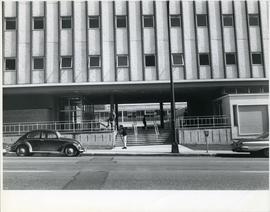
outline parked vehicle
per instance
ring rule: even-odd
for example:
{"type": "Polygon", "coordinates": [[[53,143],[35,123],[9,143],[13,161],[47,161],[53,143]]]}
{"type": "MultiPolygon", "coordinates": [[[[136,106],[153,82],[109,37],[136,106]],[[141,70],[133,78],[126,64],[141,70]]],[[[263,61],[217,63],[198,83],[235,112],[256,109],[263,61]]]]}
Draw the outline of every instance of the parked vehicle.
{"type": "Polygon", "coordinates": [[[27,133],[19,138],[15,143],[10,146],[10,152],[15,152],[19,156],[30,156],[35,153],[62,153],[69,157],[76,156],[85,151],[85,150],[80,143],[80,142],[73,139],[63,137],[58,131],[48,130],[35,130],[27,133]]]}
{"type": "Polygon", "coordinates": [[[238,140],[234,140],[232,144],[232,150],[236,152],[249,152],[253,155],[259,154],[263,154],[265,157],[269,157],[269,132],[267,132],[261,135],[256,138],[243,138],[238,140]]]}

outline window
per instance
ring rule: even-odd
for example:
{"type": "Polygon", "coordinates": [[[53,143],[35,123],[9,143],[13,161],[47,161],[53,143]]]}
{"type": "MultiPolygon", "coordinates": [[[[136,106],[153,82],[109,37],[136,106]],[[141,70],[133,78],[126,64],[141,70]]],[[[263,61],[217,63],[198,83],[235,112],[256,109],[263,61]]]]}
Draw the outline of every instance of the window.
{"type": "Polygon", "coordinates": [[[183,54],[179,53],[174,53],[176,54],[172,54],[172,62],[174,66],[184,65],[183,54]]]}
{"type": "Polygon", "coordinates": [[[116,22],[117,25],[117,28],[126,28],[126,16],[117,16],[116,20],[117,24],[116,22]]]}
{"type": "Polygon", "coordinates": [[[252,53],[252,64],[258,65],[262,64],[262,54],[260,53],[252,53]]]}
{"type": "Polygon", "coordinates": [[[89,27],[90,29],[99,28],[99,16],[90,16],[89,19],[89,27]]]}
{"type": "Polygon", "coordinates": [[[35,17],[33,20],[33,29],[35,30],[39,30],[44,29],[44,22],[42,17],[35,17]]]}
{"type": "Polygon", "coordinates": [[[89,65],[90,63],[90,68],[99,68],[100,66],[100,56],[90,56],[90,60],[89,65]]]}
{"type": "Polygon", "coordinates": [[[61,68],[72,68],[72,58],[70,57],[62,57],[61,60],[61,68]]]}
{"type": "Polygon", "coordinates": [[[6,18],[5,24],[6,22],[5,29],[8,30],[16,30],[16,18],[6,18]]]}
{"type": "Polygon", "coordinates": [[[223,15],[223,26],[226,27],[233,27],[233,16],[231,15],[223,15]]]}
{"type": "Polygon", "coordinates": [[[145,58],[145,66],[148,67],[155,66],[155,55],[146,55],[145,58]]]}
{"type": "Polygon", "coordinates": [[[122,56],[117,56],[117,66],[120,67],[127,67],[128,65],[128,56],[124,55],[120,55],[122,56]]]}
{"type": "Polygon", "coordinates": [[[62,22],[61,20],[62,26],[61,24],[62,28],[63,29],[71,29],[72,28],[71,17],[62,17],[62,22]]]}
{"type": "Polygon", "coordinates": [[[197,15],[197,26],[200,27],[206,27],[207,25],[207,15],[205,14],[201,14],[197,15]]]}
{"type": "Polygon", "coordinates": [[[206,53],[201,53],[203,54],[199,54],[199,59],[200,65],[209,65],[210,64],[209,55],[206,53]]]}
{"type": "Polygon", "coordinates": [[[229,65],[235,65],[236,64],[235,53],[226,53],[226,64],[229,65]]]}
{"type": "Polygon", "coordinates": [[[250,14],[249,17],[249,26],[259,26],[259,16],[256,14],[250,14]]]}
{"type": "Polygon", "coordinates": [[[16,70],[16,59],[14,58],[6,58],[5,63],[5,70],[16,70]]]}
{"type": "Polygon", "coordinates": [[[32,138],[33,139],[34,138],[39,139],[40,137],[40,131],[36,131],[29,133],[27,136],[27,138],[32,138]]]}
{"type": "Polygon", "coordinates": [[[144,16],[144,27],[153,27],[154,25],[153,16],[144,16]]]}
{"type": "Polygon", "coordinates": [[[33,69],[36,70],[40,70],[44,69],[44,59],[42,58],[33,58],[33,69]]]}
{"type": "Polygon", "coordinates": [[[178,15],[171,15],[171,20],[170,18],[171,22],[171,27],[180,27],[181,26],[180,21],[180,16],[178,15]]]}
{"type": "Polygon", "coordinates": [[[58,138],[56,134],[52,132],[48,132],[47,134],[47,138],[58,138]]]}

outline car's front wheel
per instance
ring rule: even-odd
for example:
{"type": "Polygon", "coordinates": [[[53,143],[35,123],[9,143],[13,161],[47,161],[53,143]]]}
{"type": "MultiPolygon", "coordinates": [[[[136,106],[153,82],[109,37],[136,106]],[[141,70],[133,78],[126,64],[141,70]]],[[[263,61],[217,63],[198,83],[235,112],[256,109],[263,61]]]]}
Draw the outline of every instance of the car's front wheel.
{"type": "Polygon", "coordinates": [[[78,150],[73,146],[67,146],[64,151],[65,155],[68,157],[73,157],[78,155],[78,150]]]}
{"type": "Polygon", "coordinates": [[[29,151],[28,147],[24,145],[21,145],[17,147],[16,152],[17,156],[28,156],[29,155],[29,151]]]}

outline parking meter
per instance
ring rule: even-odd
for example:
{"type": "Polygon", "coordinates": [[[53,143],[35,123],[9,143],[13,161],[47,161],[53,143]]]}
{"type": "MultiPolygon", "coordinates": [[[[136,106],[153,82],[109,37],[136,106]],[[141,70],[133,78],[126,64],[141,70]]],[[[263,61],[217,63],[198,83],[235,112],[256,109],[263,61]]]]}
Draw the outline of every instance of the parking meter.
{"type": "Polygon", "coordinates": [[[209,135],[209,130],[204,130],[205,139],[206,145],[206,149],[207,147],[206,151],[208,154],[208,142],[207,138],[209,135]]]}
{"type": "Polygon", "coordinates": [[[209,130],[204,130],[204,134],[206,138],[207,137],[209,136],[209,130]]]}

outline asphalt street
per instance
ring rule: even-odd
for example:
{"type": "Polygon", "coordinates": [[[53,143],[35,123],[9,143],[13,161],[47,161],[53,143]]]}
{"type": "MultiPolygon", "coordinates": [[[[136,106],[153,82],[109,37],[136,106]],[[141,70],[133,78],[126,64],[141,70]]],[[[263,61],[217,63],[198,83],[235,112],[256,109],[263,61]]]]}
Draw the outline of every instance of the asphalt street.
{"type": "Polygon", "coordinates": [[[269,158],[231,157],[185,157],[131,156],[83,156],[78,158],[56,157],[3,157],[3,189],[6,190],[269,190],[269,158]]]}

